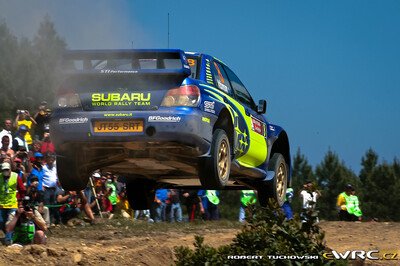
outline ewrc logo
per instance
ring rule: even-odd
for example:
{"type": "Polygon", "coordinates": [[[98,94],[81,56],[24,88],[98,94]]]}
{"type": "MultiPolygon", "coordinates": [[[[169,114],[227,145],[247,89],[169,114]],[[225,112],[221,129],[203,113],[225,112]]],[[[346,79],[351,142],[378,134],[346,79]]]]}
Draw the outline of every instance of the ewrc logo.
{"type": "Polygon", "coordinates": [[[181,118],[182,117],[176,116],[165,116],[167,117],[161,116],[149,116],[148,118],[148,122],[180,122],[181,118]]]}
{"type": "Polygon", "coordinates": [[[84,117],[79,117],[81,118],[60,118],[59,120],[59,124],[81,124],[86,123],[88,122],[88,118],[84,117]]]}

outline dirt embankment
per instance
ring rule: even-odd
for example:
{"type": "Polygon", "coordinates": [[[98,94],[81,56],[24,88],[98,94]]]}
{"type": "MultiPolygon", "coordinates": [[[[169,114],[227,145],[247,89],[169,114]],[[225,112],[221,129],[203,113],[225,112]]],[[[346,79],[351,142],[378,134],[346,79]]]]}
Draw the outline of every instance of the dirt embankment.
{"type": "MultiPolygon", "coordinates": [[[[61,227],[52,229],[48,234],[48,244],[44,246],[33,245],[24,247],[8,247],[0,246],[0,265],[72,265],[76,264],[83,265],[172,265],[174,261],[173,248],[180,245],[193,247],[194,235],[199,234],[205,236],[205,243],[214,246],[229,244],[240,229],[241,225],[237,223],[225,222],[189,224],[157,224],[135,223],[116,220],[112,221],[104,221],[94,226],[61,227]]],[[[328,222],[323,221],[320,225],[326,233],[326,240],[329,247],[339,252],[343,252],[347,250],[375,250],[400,252],[400,242],[398,238],[400,234],[400,223],[378,223],[374,222],[362,223],[328,222]]]]}

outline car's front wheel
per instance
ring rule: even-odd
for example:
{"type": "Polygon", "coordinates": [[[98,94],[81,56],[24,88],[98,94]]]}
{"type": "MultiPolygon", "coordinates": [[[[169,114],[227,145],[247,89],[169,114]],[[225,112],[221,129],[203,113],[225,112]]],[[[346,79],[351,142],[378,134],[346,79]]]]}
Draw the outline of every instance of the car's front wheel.
{"type": "Polygon", "coordinates": [[[262,206],[267,206],[269,199],[273,199],[281,207],[285,201],[286,197],[286,192],[288,180],[288,173],[289,173],[287,165],[283,156],[279,153],[275,153],[270,160],[268,166],[269,164],[268,171],[274,171],[275,174],[272,180],[268,181],[257,189],[259,201],[262,206]]]}
{"type": "Polygon", "coordinates": [[[230,143],[228,137],[226,133],[223,129],[216,129],[213,135],[213,139],[211,144],[211,148],[210,157],[205,158],[201,158],[199,162],[199,176],[201,184],[204,188],[211,189],[220,189],[224,187],[227,183],[229,179],[231,164],[231,148],[230,143]]]}

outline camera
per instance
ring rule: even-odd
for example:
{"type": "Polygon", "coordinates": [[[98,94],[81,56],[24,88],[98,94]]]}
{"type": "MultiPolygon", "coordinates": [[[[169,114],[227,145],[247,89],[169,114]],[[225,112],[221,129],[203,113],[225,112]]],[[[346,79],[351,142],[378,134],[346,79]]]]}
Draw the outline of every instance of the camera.
{"type": "Polygon", "coordinates": [[[17,110],[17,114],[24,114],[27,112],[24,110],[17,110]]]}
{"type": "MultiPolygon", "coordinates": [[[[30,197],[29,196],[25,196],[23,200],[22,199],[22,204],[25,212],[26,211],[32,211],[34,206],[33,202],[32,202],[30,197]]],[[[32,194],[32,191],[31,192],[32,194]]]]}

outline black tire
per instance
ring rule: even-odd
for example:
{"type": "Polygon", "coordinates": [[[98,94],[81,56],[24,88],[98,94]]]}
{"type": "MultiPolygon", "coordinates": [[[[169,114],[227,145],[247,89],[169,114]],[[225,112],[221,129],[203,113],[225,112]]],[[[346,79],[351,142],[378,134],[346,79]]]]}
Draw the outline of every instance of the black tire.
{"type": "Polygon", "coordinates": [[[126,186],[127,195],[130,206],[133,210],[146,210],[151,208],[152,204],[154,201],[155,194],[154,187],[153,183],[148,180],[133,180],[135,181],[130,181],[126,186]]]}
{"type": "Polygon", "coordinates": [[[58,156],[57,159],[57,171],[58,177],[62,187],[66,191],[79,191],[85,189],[88,183],[90,173],[88,173],[83,169],[79,169],[79,162],[69,157],[63,156],[58,156]]]}
{"type": "Polygon", "coordinates": [[[270,160],[268,170],[275,172],[274,178],[270,181],[266,182],[266,184],[261,185],[258,190],[257,188],[260,205],[266,207],[271,199],[279,206],[282,206],[285,200],[286,196],[286,192],[288,180],[288,168],[284,158],[280,153],[275,153],[270,160]]]}
{"type": "Polygon", "coordinates": [[[202,186],[207,189],[222,189],[227,183],[229,179],[231,164],[231,146],[229,142],[229,139],[226,133],[223,129],[216,129],[213,135],[213,139],[211,144],[211,148],[210,157],[200,159],[199,164],[198,172],[200,181],[202,186]]]}

